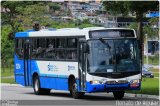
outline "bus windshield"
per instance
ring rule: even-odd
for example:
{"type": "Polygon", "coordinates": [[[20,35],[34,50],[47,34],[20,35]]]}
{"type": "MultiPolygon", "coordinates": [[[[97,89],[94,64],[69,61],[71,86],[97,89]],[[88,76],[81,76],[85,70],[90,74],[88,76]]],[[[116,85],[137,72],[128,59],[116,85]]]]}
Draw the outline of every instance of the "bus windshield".
{"type": "Polygon", "coordinates": [[[88,41],[90,48],[90,52],[88,55],[88,69],[89,73],[99,73],[116,72],[131,72],[138,71],[139,67],[138,63],[137,48],[136,39],[101,39],[103,38],[95,40],[90,40],[88,41]]]}

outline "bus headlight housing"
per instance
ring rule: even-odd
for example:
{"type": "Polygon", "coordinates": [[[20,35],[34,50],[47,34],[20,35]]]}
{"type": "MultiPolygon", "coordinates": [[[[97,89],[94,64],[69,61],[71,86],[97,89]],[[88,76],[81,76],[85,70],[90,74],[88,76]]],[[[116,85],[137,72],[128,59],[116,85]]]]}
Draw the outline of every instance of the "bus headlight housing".
{"type": "Polygon", "coordinates": [[[136,80],[131,80],[130,85],[130,87],[138,87],[140,82],[140,80],[138,79],[134,79],[136,80]]]}
{"type": "Polygon", "coordinates": [[[91,83],[89,84],[100,84],[102,83],[98,80],[94,80],[89,82],[91,83]]]}

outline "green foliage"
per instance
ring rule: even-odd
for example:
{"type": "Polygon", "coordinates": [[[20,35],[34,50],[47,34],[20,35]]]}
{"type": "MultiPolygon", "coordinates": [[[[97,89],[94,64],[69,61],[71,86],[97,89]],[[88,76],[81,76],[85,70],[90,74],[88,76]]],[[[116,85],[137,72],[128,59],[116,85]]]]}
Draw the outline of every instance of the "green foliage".
{"type": "MultiPolygon", "coordinates": [[[[153,38],[158,36],[158,29],[153,29],[151,25],[144,25],[143,28],[143,34],[147,34],[148,38],[153,38]]],[[[137,30],[138,26],[138,22],[137,24],[136,22],[131,24],[130,23],[129,28],[133,28],[133,29],[137,30]]],[[[150,22],[149,21],[149,23],[150,23],[150,22]]]]}
{"type": "Polygon", "coordinates": [[[8,25],[4,26],[3,26],[1,30],[2,32],[1,37],[2,35],[1,40],[1,53],[2,61],[2,65],[5,64],[13,62],[13,59],[10,58],[13,58],[14,48],[14,44],[13,40],[8,39],[8,36],[7,36],[11,31],[12,30],[10,26],[8,25]]]}
{"type": "Polygon", "coordinates": [[[117,16],[118,14],[122,14],[120,13],[127,15],[125,14],[131,13],[136,14],[136,19],[138,23],[139,21],[137,29],[138,37],[141,41],[141,44],[144,44],[142,43],[143,41],[143,36],[142,32],[143,32],[142,24],[143,14],[151,10],[152,11],[156,11],[156,10],[158,11],[159,2],[157,1],[146,1],[148,2],[144,1],[104,1],[103,4],[106,10],[107,11],[108,11],[114,15],[117,16]]]}
{"type": "Polygon", "coordinates": [[[157,36],[156,33],[156,32],[153,28],[152,29],[150,25],[146,25],[143,27],[144,33],[145,35],[146,33],[149,38],[153,38],[153,37],[157,36]]]}
{"type": "Polygon", "coordinates": [[[8,68],[1,68],[2,72],[1,70],[1,77],[3,77],[14,76],[14,67],[12,66],[8,68]]]}
{"type": "Polygon", "coordinates": [[[115,16],[120,15],[118,14],[127,15],[128,11],[128,8],[125,6],[124,5],[126,1],[103,1],[103,5],[107,12],[115,16]]]}
{"type": "Polygon", "coordinates": [[[28,29],[32,27],[32,23],[35,21],[40,21],[40,23],[45,23],[41,25],[46,25],[50,24],[51,20],[49,20],[50,18],[48,15],[48,11],[46,6],[46,2],[44,1],[3,1],[2,4],[3,10],[5,10],[6,11],[2,13],[2,25],[6,24],[11,25],[12,31],[14,35],[15,32],[22,31],[24,29],[28,29]],[[22,28],[20,30],[18,29],[21,25],[22,28]]]}
{"type": "MultiPolygon", "coordinates": [[[[148,60],[148,64],[157,65],[159,65],[159,56],[157,55],[153,56],[148,56],[148,60]]],[[[146,64],[147,62],[147,57],[145,55],[144,60],[144,64],[146,64]]]]}
{"type": "Polygon", "coordinates": [[[1,78],[1,83],[5,83],[16,84],[15,79],[13,78],[1,78]]]}
{"type": "Polygon", "coordinates": [[[52,25],[51,20],[52,22],[50,15],[48,15],[48,10],[47,12],[46,6],[45,6],[38,4],[33,4],[35,5],[30,5],[28,9],[28,7],[24,8],[23,7],[19,8],[23,10],[20,11],[24,11],[20,16],[19,14],[19,19],[24,21],[21,23],[25,26],[23,27],[26,27],[27,30],[27,27],[32,28],[33,23],[36,21],[37,21],[43,26],[50,26],[51,23],[52,25]]]}
{"type": "Polygon", "coordinates": [[[93,27],[95,27],[95,25],[91,24],[82,24],[78,27],[80,28],[93,27]]]}
{"type": "Polygon", "coordinates": [[[53,3],[49,3],[49,8],[50,10],[55,12],[56,10],[60,10],[60,6],[59,3],[55,3],[51,2],[53,3]]]}
{"type": "Polygon", "coordinates": [[[153,17],[155,18],[151,18],[149,21],[150,24],[153,25],[157,24],[159,22],[159,18],[157,17],[153,17]]]}
{"type": "Polygon", "coordinates": [[[82,23],[86,24],[90,24],[90,23],[89,19],[84,19],[82,23]]]}
{"type": "Polygon", "coordinates": [[[125,7],[128,8],[129,11],[127,12],[135,13],[136,15],[137,20],[140,21],[143,19],[143,14],[149,11],[158,11],[159,7],[157,6],[159,6],[159,2],[157,1],[146,1],[148,2],[144,1],[128,1],[124,2],[124,4],[121,4],[125,7]]]}
{"type": "Polygon", "coordinates": [[[159,2],[157,1],[146,1],[148,2],[144,1],[103,1],[103,5],[105,8],[107,12],[112,13],[110,14],[117,16],[115,15],[121,14],[126,15],[130,12],[132,13],[136,13],[136,17],[139,22],[140,19],[141,21],[143,17],[142,17],[144,13],[148,12],[149,10],[154,11],[158,10],[156,11],[158,11],[159,2]]]}
{"type": "Polygon", "coordinates": [[[73,28],[77,27],[82,28],[91,27],[96,26],[85,21],[83,22],[78,23],[80,24],[75,24],[77,23],[72,21],[68,22],[59,22],[61,23],[57,22],[54,21],[52,25],[50,26],[53,28],[73,28]],[[85,24],[85,22],[86,22],[86,23],[85,24]]]}
{"type": "Polygon", "coordinates": [[[133,30],[137,30],[138,24],[135,22],[131,24],[130,23],[129,28],[135,29],[133,30]]]}

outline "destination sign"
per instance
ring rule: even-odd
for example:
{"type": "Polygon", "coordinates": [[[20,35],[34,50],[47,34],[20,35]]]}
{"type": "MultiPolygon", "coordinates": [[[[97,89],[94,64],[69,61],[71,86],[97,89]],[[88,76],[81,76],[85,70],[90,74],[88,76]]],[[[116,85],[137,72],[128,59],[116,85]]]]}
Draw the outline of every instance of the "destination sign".
{"type": "Polygon", "coordinates": [[[122,29],[124,30],[120,29],[116,29],[112,30],[97,30],[88,32],[90,33],[90,38],[110,38],[125,37],[136,37],[134,35],[134,31],[132,30],[126,30],[122,29]]]}

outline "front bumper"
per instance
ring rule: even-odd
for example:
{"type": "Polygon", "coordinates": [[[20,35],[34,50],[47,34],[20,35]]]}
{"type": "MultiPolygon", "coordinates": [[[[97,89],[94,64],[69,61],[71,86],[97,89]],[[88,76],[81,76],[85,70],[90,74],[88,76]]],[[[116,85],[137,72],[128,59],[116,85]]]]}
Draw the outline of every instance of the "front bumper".
{"type": "Polygon", "coordinates": [[[140,90],[140,88],[141,84],[139,82],[137,87],[130,87],[130,83],[124,84],[90,84],[88,81],[87,83],[87,87],[86,91],[89,93],[94,92],[111,92],[115,91],[128,90],[140,90]]]}

